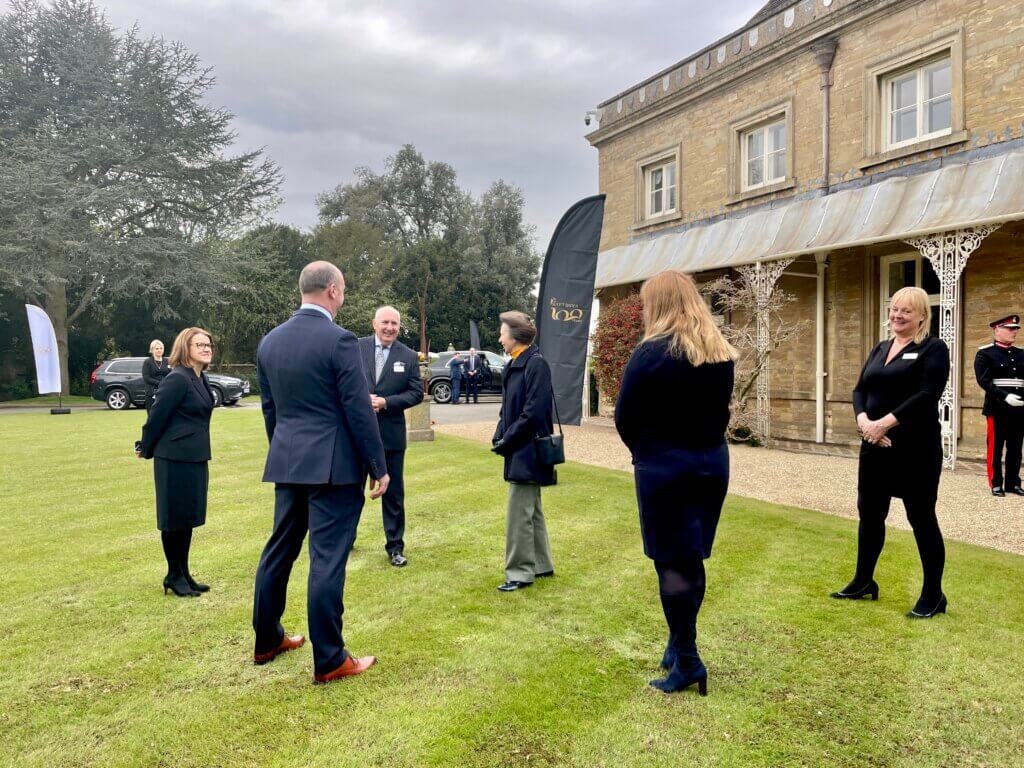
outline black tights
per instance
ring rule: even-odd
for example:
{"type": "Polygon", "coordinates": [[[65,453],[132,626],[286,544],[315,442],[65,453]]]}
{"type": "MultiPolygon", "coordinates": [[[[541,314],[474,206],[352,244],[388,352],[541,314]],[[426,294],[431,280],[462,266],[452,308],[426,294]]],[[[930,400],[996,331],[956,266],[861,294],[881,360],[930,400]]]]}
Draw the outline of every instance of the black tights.
{"type": "MultiPolygon", "coordinates": [[[[938,603],[942,594],[942,580],[945,556],[944,542],[936,516],[934,500],[908,498],[903,501],[916,541],[923,569],[923,581],[921,593],[916,608],[922,611],[931,611],[938,603]]],[[[851,586],[857,589],[864,587],[873,579],[874,571],[885,541],[885,520],[889,511],[891,497],[862,493],[858,493],[858,508],[860,516],[856,573],[851,586]]]]}
{"type": "Polygon", "coordinates": [[[696,619],[705,594],[706,582],[703,558],[698,557],[671,562],[654,561],[659,579],[659,591],[663,609],[670,632],[670,646],[674,648],[680,669],[684,671],[696,668],[701,664],[696,645],[696,619]]]}
{"type": "Polygon", "coordinates": [[[168,564],[168,578],[173,579],[179,577],[187,577],[189,573],[188,560],[192,534],[192,528],[179,530],[161,531],[161,539],[166,560],[168,564]]]}

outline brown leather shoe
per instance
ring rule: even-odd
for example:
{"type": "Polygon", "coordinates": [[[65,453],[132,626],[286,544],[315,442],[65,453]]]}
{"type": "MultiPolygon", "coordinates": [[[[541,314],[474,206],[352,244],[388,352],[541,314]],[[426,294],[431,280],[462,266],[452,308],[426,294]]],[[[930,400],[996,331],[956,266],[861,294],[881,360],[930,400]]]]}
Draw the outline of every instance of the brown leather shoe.
{"type": "Polygon", "coordinates": [[[280,643],[276,648],[270,651],[262,653],[254,653],[254,663],[258,665],[262,665],[271,661],[279,655],[286,652],[299,648],[305,644],[305,637],[301,635],[289,636],[285,634],[280,643]]]}
{"type": "Polygon", "coordinates": [[[376,657],[372,656],[357,658],[349,655],[342,664],[336,669],[328,673],[321,675],[314,675],[314,684],[324,684],[345,677],[357,675],[364,672],[376,663],[376,657]]]}

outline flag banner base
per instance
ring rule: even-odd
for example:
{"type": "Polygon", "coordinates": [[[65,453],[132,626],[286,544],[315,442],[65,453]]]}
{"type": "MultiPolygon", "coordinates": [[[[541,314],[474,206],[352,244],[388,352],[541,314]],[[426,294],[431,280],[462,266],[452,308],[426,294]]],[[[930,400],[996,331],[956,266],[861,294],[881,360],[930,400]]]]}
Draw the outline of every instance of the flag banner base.
{"type": "Polygon", "coordinates": [[[60,407],[56,408],[50,408],[50,415],[66,415],[71,413],[71,409],[68,407],[60,407]]]}

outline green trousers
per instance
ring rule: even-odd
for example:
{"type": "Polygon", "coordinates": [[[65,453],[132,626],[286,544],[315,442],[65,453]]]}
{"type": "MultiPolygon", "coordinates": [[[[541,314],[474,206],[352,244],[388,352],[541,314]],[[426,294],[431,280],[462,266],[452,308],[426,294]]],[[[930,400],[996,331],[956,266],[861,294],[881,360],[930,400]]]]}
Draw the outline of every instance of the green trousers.
{"type": "Polygon", "coordinates": [[[536,574],[550,572],[554,570],[541,502],[541,488],[538,484],[511,482],[509,486],[506,533],[506,564],[505,573],[506,581],[533,582],[536,574]]]}

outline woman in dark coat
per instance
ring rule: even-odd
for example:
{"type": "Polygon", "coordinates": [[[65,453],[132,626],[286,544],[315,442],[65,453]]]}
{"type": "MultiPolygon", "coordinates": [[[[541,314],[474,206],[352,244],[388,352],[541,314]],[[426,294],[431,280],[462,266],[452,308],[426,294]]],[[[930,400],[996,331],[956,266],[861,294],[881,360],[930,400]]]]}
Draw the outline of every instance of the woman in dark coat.
{"type": "Polygon", "coordinates": [[[661,663],[668,675],[649,684],[667,693],[679,691],[696,683],[702,696],[706,694],[707,671],[696,648],[696,619],[705,594],[704,559],[710,557],[729,478],[729,456],[725,436],[730,414],[736,352],[723,337],[692,279],[681,272],[665,271],[647,280],[642,289],[645,338],[632,354],[624,372],[615,411],[616,428],[632,455],[644,553],[655,562],[662,606],[669,629],[669,640],[661,663]]]}
{"type": "Polygon", "coordinates": [[[554,569],[541,502],[541,487],[556,484],[556,473],[554,467],[539,463],[533,438],[549,436],[553,433],[553,394],[550,367],[533,344],[537,331],[527,316],[520,312],[501,313],[500,343],[512,358],[503,370],[503,399],[498,424],[492,440],[492,450],[504,458],[504,478],[509,484],[507,516],[505,581],[497,590],[507,592],[529,587],[536,577],[553,576],[554,569]]]}
{"type": "Polygon", "coordinates": [[[856,571],[851,583],[831,596],[838,599],[878,598],[879,590],[873,574],[885,540],[885,521],[893,497],[902,499],[919,548],[924,577],[920,595],[908,618],[928,618],[946,611],[947,601],[941,586],[945,556],[944,543],[935,510],[943,456],[938,404],[950,373],[949,349],[942,340],[928,336],[931,313],[927,295],[921,288],[907,287],[892,296],[888,322],[893,337],[877,345],[869,355],[853,393],[853,406],[862,439],[858,477],[858,510],[860,519],[856,571]]]}
{"type": "Polygon", "coordinates": [[[142,375],[145,385],[145,406],[147,413],[151,410],[154,395],[157,388],[165,376],[169,373],[170,369],[168,362],[164,357],[164,346],[161,340],[154,339],[149,346],[150,356],[143,363],[142,375]]]}
{"type": "Polygon", "coordinates": [[[209,427],[214,401],[205,372],[212,358],[212,344],[210,334],[199,328],[187,328],[180,333],[174,343],[170,360],[171,370],[161,383],[142,433],[141,447],[137,454],[142,458],[154,458],[157,519],[169,571],[163,582],[165,593],[170,590],[180,597],[193,597],[210,589],[207,585],[196,582],[190,574],[188,560],[193,528],[205,524],[208,486],[208,463],[211,457],[209,427]]]}

